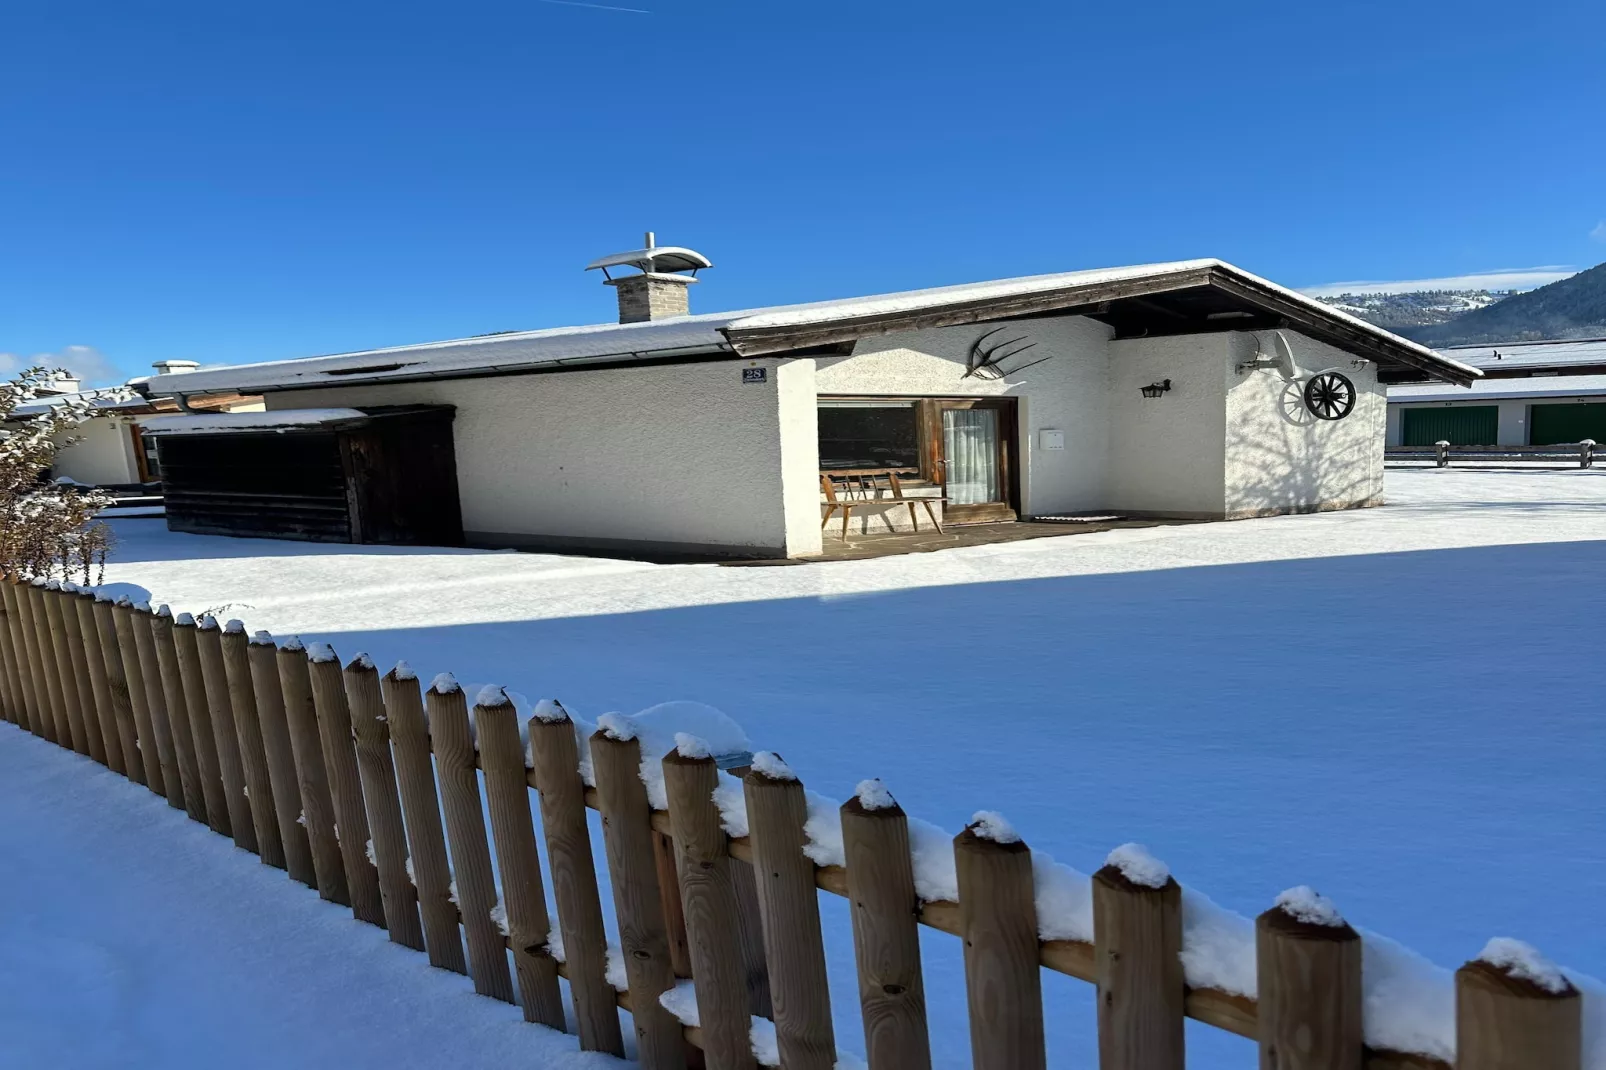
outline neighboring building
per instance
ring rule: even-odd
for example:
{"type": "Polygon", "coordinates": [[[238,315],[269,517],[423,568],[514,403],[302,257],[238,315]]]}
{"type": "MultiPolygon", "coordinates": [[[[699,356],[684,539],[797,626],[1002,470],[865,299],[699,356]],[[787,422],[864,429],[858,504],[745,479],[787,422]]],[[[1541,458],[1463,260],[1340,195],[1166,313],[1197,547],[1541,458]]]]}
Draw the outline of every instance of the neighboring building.
{"type": "Polygon", "coordinates": [[[1388,446],[1430,446],[1441,440],[1456,445],[1546,445],[1575,443],[1587,438],[1606,444],[1606,338],[1453,348],[1442,351],[1444,356],[1479,368],[1485,376],[1468,390],[1447,389],[1441,384],[1397,386],[1389,389],[1388,446]]]}
{"type": "MultiPolygon", "coordinates": [[[[480,546],[753,556],[807,556],[821,550],[822,473],[897,469],[915,493],[942,496],[949,524],[1092,512],[1216,519],[1374,505],[1381,502],[1386,383],[1427,380],[1471,383],[1477,371],[1216,259],[1069,273],[731,313],[688,315],[687,292],[708,260],[691,251],[649,244],[596,262],[617,289],[620,323],[504,334],[340,355],[202,370],[185,377],[177,397],[225,391],[263,395],[274,428],[251,416],[147,421],[165,456],[170,441],[222,435],[250,456],[268,458],[267,436],[321,436],[319,471],[327,471],[342,421],[441,406],[452,409],[451,444],[465,542],[480,546]],[[1305,399],[1307,385],[1318,392],[1319,417],[1305,399]]],[[[343,461],[350,495],[385,466],[377,461],[359,472],[343,461]]],[[[909,523],[904,509],[862,520],[888,528],[909,523]]],[[[133,385],[156,393],[174,386],[155,377],[133,385]]]]}

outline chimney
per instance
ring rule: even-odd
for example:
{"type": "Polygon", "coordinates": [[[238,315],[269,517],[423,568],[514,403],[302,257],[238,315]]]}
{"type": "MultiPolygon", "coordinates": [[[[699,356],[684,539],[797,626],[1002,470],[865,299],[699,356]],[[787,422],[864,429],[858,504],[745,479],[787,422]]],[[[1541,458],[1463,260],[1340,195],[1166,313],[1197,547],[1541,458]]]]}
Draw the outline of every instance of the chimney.
{"type": "Polygon", "coordinates": [[[645,248],[608,255],[589,264],[586,270],[601,269],[607,285],[614,287],[617,293],[620,324],[635,323],[689,315],[689,287],[696,282],[696,272],[713,264],[701,254],[683,247],[658,247],[650,230],[645,236],[645,248]],[[639,273],[612,277],[609,268],[634,267],[639,273]]]}
{"type": "Polygon", "coordinates": [[[154,362],[152,366],[156,369],[158,375],[180,374],[194,371],[200,365],[195,361],[180,359],[172,359],[154,362]]]}

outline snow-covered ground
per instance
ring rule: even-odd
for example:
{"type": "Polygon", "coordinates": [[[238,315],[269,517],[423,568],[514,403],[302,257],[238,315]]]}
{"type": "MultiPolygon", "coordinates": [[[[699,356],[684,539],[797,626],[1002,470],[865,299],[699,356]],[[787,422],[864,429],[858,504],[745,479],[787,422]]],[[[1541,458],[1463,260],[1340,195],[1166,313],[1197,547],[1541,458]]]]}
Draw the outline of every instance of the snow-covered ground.
{"type": "MultiPolygon", "coordinates": [[[[1606,471],[1449,471],[1390,471],[1385,509],[1081,535],[878,560],[766,568],[665,566],[561,556],[313,545],[172,535],[156,520],[116,521],[121,542],[107,576],[182,610],[240,617],[251,627],[330,641],[344,657],[365,650],[382,664],[406,657],[425,679],[441,670],[561,701],[588,717],[684,698],[718,706],[741,722],[757,745],[780,752],[811,788],[843,799],[864,776],[881,776],[910,812],[956,831],[980,808],[1001,811],[1033,846],[1088,872],[1118,843],[1144,842],[1182,882],[1247,915],[1293,885],[1313,885],[1354,921],[1453,967],[1499,935],[1526,939],[1570,967],[1606,974],[1606,935],[1594,922],[1606,908],[1606,735],[1599,605],[1606,604],[1606,471]]],[[[219,970],[238,956],[239,979],[179,1013],[221,1033],[214,1016],[294,954],[330,972],[308,983],[335,992],[370,967],[398,993],[355,1000],[383,1046],[415,1028],[414,1066],[445,1023],[412,1008],[430,984],[455,1008],[467,998],[419,960],[404,963],[427,980],[403,980],[388,950],[271,873],[254,871],[220,839],[153,804],[110,829],[88,827],[101,809],[79,804],[80,760],[0,732],[7,815],[18,774],[45,761],[48,785],[19,788],[38,803],[0,835],[47,821],[47,801],[73,800],[42,835],[7,844],[43,875],[65,868],[61,883],[111,886],[65,902],[43,878],[6,884],[2,932],[22,917],[93,972],[136,969],[80,921],[119,897],[124,872],[158,882],[137,848],[181,854],[189,873],[213,872],[224,889],[251,881],[247,914],[281,935],[217,957],[219,970]],[[48,857],[57,842],[109,856],[95,865],[48,857]]],[[[933,932],[925,946],[937,1065],[968,1066],[958,943],[933,932]]],[[[117,922],[155,947],[230,924],[223,897],[204,890],[170,911],[138,895],[117,922]]],[[[1045,975],[1054,1065],[1090,1065],[1094,1019],[1089,985],[1045,975]]],[[[824,897],[840,1048],[861,1051],[845,910],[824,897]]],[[[98,982],[80,999],[105,1020],[132,1005],[155,1028],[163,996],[98,982]]],[[[1190,1023],[1190,1066],[1241,1065],[1254,1057],[1247,1043],[1190,1023]]],[[[498,1007],[465,1030],[503,1044],[498,1007]]],[[[298,1065],[331,1065],[339,1041],[322,1038],[298,1065]]]]}

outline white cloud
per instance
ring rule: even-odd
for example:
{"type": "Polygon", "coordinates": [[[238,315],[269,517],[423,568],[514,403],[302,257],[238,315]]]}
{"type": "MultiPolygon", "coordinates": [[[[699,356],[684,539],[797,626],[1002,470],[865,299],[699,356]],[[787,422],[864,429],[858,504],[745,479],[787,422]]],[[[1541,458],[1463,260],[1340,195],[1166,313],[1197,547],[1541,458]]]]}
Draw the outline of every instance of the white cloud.
{"type": "Polygon", "coordinates": [[[39,353],[27,356],[9,352],[0,352],[0,375],[10,376],[35,365],[64,369],[78,376],[85,386],[102,386],[120,384],[127,378],[126,373],[93,346],[69,345],[54,353],[39,353]]]}
{"type": "Polygon", "coordinates": [[[1596,241],[1606,243],[1606,220],[1601,220],[1589,233],[1589,237],[1596,241]]]}
{"type": "MultiPolygon", "coordinates": [[[[1521,269],[1508,269],[1448,277],[1395,281],[1347,281],[1302,288],[1300,292],[1313,296],[1335,296],[1345,293],[1403,293],[1436,290],[1529,290],[1576,274],[1577,269],[1570,266],[1551,265],[1521,269]]],[[[1604,221],[1598,232],[1606,227],[1604,221]]]]}

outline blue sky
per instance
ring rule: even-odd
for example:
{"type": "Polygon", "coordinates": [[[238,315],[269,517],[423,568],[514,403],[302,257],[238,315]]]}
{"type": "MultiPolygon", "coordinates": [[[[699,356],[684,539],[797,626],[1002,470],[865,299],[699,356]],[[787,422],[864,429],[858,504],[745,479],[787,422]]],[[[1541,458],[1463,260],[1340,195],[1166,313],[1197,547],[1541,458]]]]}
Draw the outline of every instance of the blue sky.
{"type": "Polygon", "coordinates": [[[644,229],[707,253],[717,264],[694,293],[694,308],[709,311],[1113,264],[1216,255],[1288,285],[1422,278],[1606,260],[1606,4],[1570,3],[1135,4],[617,0],[610,8],[550,1],[224,4],[211,2],[11,4],[0,37],[0,364],[68,350],[101,380],[177,356],[212,363],[259,360],[611,318],[613,295],[580,268],[593,257],[637,244],[644,229]]]}

